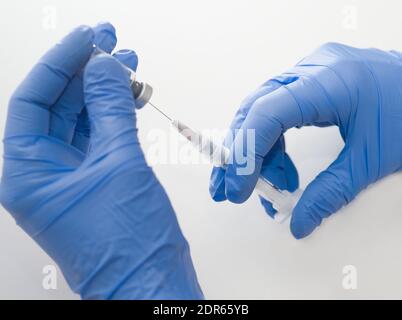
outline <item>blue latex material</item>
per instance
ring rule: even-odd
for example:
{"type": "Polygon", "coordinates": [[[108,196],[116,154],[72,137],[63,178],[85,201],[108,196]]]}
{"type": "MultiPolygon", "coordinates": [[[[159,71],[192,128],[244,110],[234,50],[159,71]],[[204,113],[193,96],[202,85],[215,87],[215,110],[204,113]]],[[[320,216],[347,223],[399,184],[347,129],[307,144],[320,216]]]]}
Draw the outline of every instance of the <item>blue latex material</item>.
{"type": "MultiPolygon", "coordinates": [[[[241,165],[235,162],[227,167],[226,171],[220,168],[213,168],[210,185],[210,193],[216,201],[229,200],[236,203],[241,203],[248,199],[253,190],[260,173],[281,189],[294,190],[298,185],[298,175],[295,167],[286,153],[283,135],[289,128],[310,125],[322,127],[336,125],[345,143],[343,150],[335,161],[309,184],[293,212],[291,223],[291,231],[296,239],[308,236],[326,218],[354,199],[359,192],[370,184],[392,173],[401,170],[402,162],[402,58],[400,53],[394,51],[388,52],[375,49],[359,49],[335,43],[329,43],[322,46],[285,73],[266,82],[241,105],[231,125],[231,130],[240,129],[256,129],[255,154],[251,153],[248,157],[250,162],[255,160],[255,171],[250,175],[238,175],[236,170],[241,165]]],[[[233,150],[240,149],[245,136],[237,133],[232,144],[228,138],[227,145],[233,150]]],[[[269,202],[261,200],[268,214],[273,216],[275,211],[269,202]]]]}
{"type": "Polygon", "coordinates": [[[198,299],[203,297],[194,270],[187,242],[181,232],[174,211],[164,190],[145,160],[137,136],[135,105],[126,72],[116,58],[135,70],[137,66],[137,55],[131,50],[118,51],[113,59],[110,55],[97,56],[89,61],[94,44],[111,53],[116,43],[115,31],[112,25],[104,23],[92,28],[83,26],[76,29],[45,54],[14,93],[10,101],[4,144],[4,165],[0,191],[1,204],[12,214],[16,221],[58,264],[71,288],[86,299],[198,299]]]}

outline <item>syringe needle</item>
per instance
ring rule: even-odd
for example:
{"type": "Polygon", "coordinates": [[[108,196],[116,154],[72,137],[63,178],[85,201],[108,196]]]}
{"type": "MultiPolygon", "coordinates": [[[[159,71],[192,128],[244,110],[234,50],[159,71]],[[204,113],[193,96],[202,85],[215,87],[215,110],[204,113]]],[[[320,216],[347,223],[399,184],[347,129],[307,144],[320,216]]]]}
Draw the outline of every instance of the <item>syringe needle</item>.
{"type": "Polygon", "coordinates": [[[166,114],[161,110],[149,101],[148,100],[148,104],[149,104],[160,113],[164,116],[170,121],[172,121],[172,119],[166,114]]]}

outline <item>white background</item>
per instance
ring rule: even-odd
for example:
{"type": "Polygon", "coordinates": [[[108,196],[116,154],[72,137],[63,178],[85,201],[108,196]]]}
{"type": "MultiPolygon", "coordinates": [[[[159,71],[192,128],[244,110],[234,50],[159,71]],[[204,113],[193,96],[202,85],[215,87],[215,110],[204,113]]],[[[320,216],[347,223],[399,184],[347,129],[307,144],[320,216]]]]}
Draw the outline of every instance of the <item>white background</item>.
{"type": "MultiPolygon", "coordinates": [[[[108,20],[114,23],[118,31],[118,48],[134,48],[140,57],[139,77],[151,83],[155,89],[154,102],[195,128],[226,128],[243,97],[265,80],[291,66],[322,43],[336,41],[355,46],[402,50],[402,1],[335,0],[227,1],[150,0],[134,1],[79,1],[73,0],[53,1],[5,0],[0,2],[0,37],[2,44],[0,55],[0,119],[3,132],[8,99],[13,90],[43,52],[76,25],[108,20]],[[55,10],[55,25],[49,24],[49,15],[55,10]]],[[[243,205],[213,202],[208,195],[209,165],[155,165],[155,170],[169,193],[183,230],[190,243],[200,282],[207,298],[402,298],[402,196],[402,174],[397,174],[378,183],[361,194],[354,202],[326,221],[314,235],[302,241],[292,239],[287,225],[277,225],[267,217],[257,199],[253,198],[243,205]],[[350,264],[356,266],[358,273],[358,290],[344,290],[342,286],[342,267],[350,264]]],[[[75,298],[60,276],[57,290],[46,291],[42,287],[42,268],[53,261],[16,226],[12,218],[3,209],[0,213],[0,298],[75,298]]],[[[343,145],[336,128],[290,130],[286,135],[288,150],[299,169],[302,187],[335,158],[343,145]]],[[[169,131],[167,122],[152,110],[146,108],[139,112],[139,126],[144,147],[148,147],[147,133],[154,127],[169,131]]]]}

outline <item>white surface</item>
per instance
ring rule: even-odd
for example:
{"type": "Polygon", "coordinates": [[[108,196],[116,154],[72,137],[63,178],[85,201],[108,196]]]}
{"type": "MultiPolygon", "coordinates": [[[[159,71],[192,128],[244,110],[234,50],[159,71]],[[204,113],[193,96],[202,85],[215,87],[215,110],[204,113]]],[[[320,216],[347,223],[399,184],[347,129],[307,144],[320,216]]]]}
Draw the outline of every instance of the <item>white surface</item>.
{"type": "MultiPolygon", "coordinates": [[[[139,77],[155,87],[154,102],[172,115],[179,115],[182,120],[195,128],[225,128],[244,96],[262,82],[290,66],[324,42],[336,41],[355,46],[402,50],[401,36],[402,24],[400,17],[402,1],[339,0],[327,1],[299,0],[289,1],[205,1],[132,1],[52,1],[6,0],[0,2],[1,39],[0,66],[0,121],[3,130],[8,98],[13,90],[40,55],[71,28],[79,24],[94,24],[102,19],[112,21],[118,29],[119,48],[135,48],[140,57],[139,77]],[[49,30],[43,27],[48,6],[57,10],[56,28],[49,30]],[[351,8],[357,11],[357,26],[352,29],[345,13],[351,8]]],[[[402,222],[401,173],[390,177],[364,191],[353,203],[325,222],[313,236],[303,241],[296,241],[290,235],[287,224],[280,226],[268,219],[255,198],[243,205],[212,202],[208,194],[209,165],[158,165],[155,169],[171,198],[184,232],[190,243],[195,265],[207,298],[402,298],[402,222]],[[358,290],[347,291],[342,288],[342,267],[351,264],[357,267],[358,275],[358,290]],[[190,183],[193,191],[188,193],[190,183]]],[[[4,210],[0,214],[0,298],[76,298],[61,280],[57,291],[45,291],[42,287],[42,267],[52,262],[15,224],[4,210]]],[[[291,130],[286,136],[288,149],[299,169],[302,187],[334,159],[342,144],[335,128],[291,130]]],[[[139,113],[139,125],[145,149],[148,144],[146,135],[154,126],[168,130],[168,124],[150,108],[139,113]]]]}

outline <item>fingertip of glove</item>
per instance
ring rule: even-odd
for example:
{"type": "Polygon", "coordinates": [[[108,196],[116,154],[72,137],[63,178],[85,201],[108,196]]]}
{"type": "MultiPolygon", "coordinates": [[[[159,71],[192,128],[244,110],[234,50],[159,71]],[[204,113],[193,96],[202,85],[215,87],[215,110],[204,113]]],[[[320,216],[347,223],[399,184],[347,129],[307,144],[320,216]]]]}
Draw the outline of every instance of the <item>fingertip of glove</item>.
{"type": "Polygon", "coordinates": [[[251,195],[254,189],[256,182],[256,176],[238,175],[236,173],[236,169],[229,169],[229,166],[226,171],[225,180],[225,192],[227,199],[231,202],[238,204],[244,203],[251,195]]]}
{"type": "Polygon", "coordinates": [[[93,39],[95,35],[94,31],[90,26],[86,25],[80,25],[74,29],[73,32],[76,32],[89,39],[93,39]]]}
{"type": "Polygon", "coordinates": [[[103,50],[108,53],[112,52],[116,45],[117,41],[116,30],[114,26],[109,22],[100,22],[93,28],[95,36],[94,43],[94,44],[98,46],[103,50]]]}
{"type": "Polygon", "coordinates": [[[315,222],[310,218],[295,218],[293,217],[291,221],[290,228],[291,232],[295,239],[299,240],[304,238],[308,236],[314,231],[317,226],[315,222]]]}
{"type": "Polygon", "coordinates": [[[225,193],[228,200],[233,203],[238,204],[244,203],[249,197],[249,195],[245,194],[244,190],[243,190],[235,185],[229,184],[226,183],[226,188],[225,193]]]}
{"type": "Polygon", "coordinates": [[[116,33],[116,30],[112,23],[108,21],[100,21],[92,28],[95,30],[104,30],[110,32],[114,34],[116,33]]]}
{"type": "Polygon", "coordinates": [[[85,47],[88,45],[92,45],[95,34],[92,28],[86,25],[80,25],[72,30],[72,31],[61,40],[61,43],[67,43],[72,45],[73,46],[85,47]]]}
{"type": "Polygon", "coordinates": [[[218,189],[216,189],[216,187],[210,184],[209,191],[211,198],[216,202],[222,202],[226,200],[227,200],[225,193],[223,192],[218,191],[218,189]]]}
{"type": "Polygon", "coordinates": [[[212,199],[216,202],[222,202],[228,199],[226,197],[224,194],[218,194],[220,193],[211,194],[210,192],[212,199]]]}
{"type": "Polygon", "coordinates": [[[224,178],[225,173],[223,169],[221,168],[214,167],[212,171],[209,186],[209,192],[212,199],[217,202],[221,202],[227,200],[225,193],[225,189],[224,178]]]}
{"type": "Polygon", "coordinates": [[[127,49],[122,49],[124,50],[120,50],[112,55],[122,63],[131,69],[135,71],[136,71],[138,64],[138,57],[135,51],[127,49]]]}

